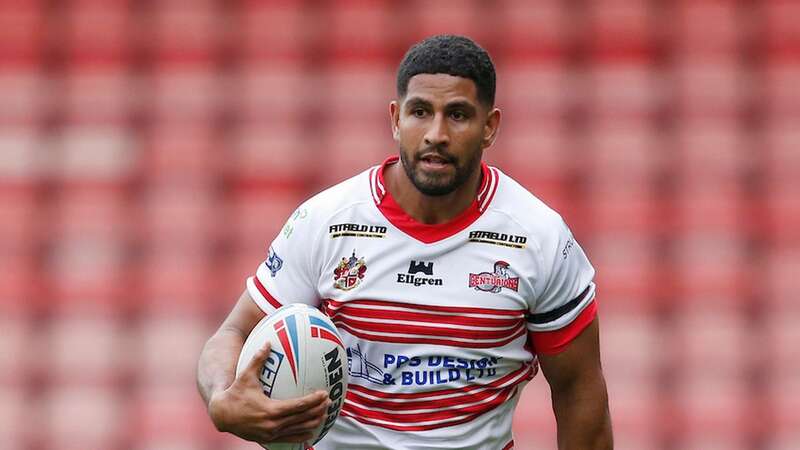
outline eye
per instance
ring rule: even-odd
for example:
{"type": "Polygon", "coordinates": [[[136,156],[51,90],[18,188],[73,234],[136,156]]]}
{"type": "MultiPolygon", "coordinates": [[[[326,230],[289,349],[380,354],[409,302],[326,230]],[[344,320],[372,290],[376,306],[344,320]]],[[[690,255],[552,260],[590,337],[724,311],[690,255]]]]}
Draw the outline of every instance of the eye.
{"type": "Polygon", "coordinates": [[[461,111],[453,111],[450,115],[453,120],[460,121],[464,120],[468,117],[461,111]]]}
{"type": "Polygon", "coordinates": [[[412,113],[415,117],[420,118],[424,117],[426,115],[426,111],[424,109],[420,108],[417,108],[413,110],[412,113]]]}

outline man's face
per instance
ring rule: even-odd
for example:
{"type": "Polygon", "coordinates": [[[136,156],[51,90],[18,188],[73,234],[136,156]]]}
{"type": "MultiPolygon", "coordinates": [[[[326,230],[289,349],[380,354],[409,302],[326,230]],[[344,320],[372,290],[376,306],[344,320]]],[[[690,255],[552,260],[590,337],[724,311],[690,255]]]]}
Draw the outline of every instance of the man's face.
{"type": "Polygon", "coordinates": [[[484,149],[493,143],[499,121],[499,110],[491,109],[477,100],[477,89],[475,83],[469,79],[445,74],[418,74],[410,79],[405,97],[390,105],[394,138],[399,143],[401,162],[406,173],[416,188],[425,195],[438,196],[449,194],[465,183],[479,168],[484,149]]]}

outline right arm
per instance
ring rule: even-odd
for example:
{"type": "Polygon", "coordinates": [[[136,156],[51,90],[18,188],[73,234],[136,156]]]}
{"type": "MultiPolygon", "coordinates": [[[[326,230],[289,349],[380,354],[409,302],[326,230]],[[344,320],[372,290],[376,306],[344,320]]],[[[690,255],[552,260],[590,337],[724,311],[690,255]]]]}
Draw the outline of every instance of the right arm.
{"type": "Polygon", "coordinates": [[[321,424],[330,401],[324,391],[291,400],[272,400],[263,393],[258,375],[270,351],[268,344],[258,352],[239,378],[235,378],[235,368],[245,340],[254,327],[265,316],[245,290],[221,326],[207,342],[200,355],[197,373],[197,383],[198,389],[208,408],[209,416],[218,430],[234,434],[244,439],[261,443],[278,442],[302,442],[311,438],[313,430],[321,424]]]}

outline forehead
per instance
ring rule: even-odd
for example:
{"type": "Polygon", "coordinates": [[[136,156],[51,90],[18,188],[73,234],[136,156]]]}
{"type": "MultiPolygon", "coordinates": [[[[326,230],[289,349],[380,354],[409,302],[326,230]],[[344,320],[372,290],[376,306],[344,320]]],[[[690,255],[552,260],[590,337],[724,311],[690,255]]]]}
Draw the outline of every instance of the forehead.
{"type": "Polygon", "coordinates": [[[477,105],[477,88],[475,84],[471,79],[445,74],[417,74],[410,79],[407,87],[406,98],[416,97],[431,101],[447,102],[455,100],[468,101],[477,105]]]}

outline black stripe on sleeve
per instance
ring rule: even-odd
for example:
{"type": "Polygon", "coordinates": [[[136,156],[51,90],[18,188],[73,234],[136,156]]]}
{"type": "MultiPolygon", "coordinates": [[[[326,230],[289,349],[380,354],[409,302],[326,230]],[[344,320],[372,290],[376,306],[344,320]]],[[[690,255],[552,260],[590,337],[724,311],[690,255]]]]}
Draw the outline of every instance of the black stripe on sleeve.
{"type": "Polygon", "coordinates": [[[592,286],[590,283],[579,296],[558,308],[548,312],[537,314],[530,314],[527,318],[527,322],[534,324],[543,324],[551,322],[565,315],[574,309],[589,295],[592,286]]]}

